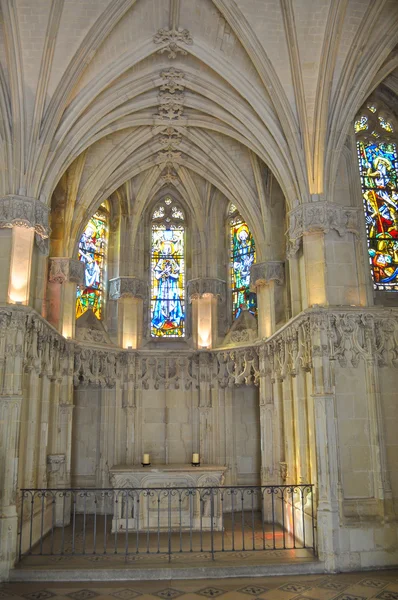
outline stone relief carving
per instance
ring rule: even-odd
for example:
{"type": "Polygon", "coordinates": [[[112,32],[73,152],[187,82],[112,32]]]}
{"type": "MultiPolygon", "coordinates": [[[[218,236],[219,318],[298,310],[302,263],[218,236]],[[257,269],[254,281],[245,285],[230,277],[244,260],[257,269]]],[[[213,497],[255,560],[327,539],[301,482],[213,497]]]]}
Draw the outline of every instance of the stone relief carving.
{"type": "Polygon", "coordinates": [[[122,276],[109,280],[109,296],[111,300],[117,300],[122,297],[133,297],[146,299],[148,294],[148,281],[135,277],[122,276]]]}
{"type": "Polygon", "coordinates": [[[8,195],[0,199],[0,228],[11,228],[16,226],[34,229],[36,243],[43,254],[48,254],[48,248],[50,231],[49,224],[49,208],[38,199],[14,195],[8,195]]]}
{"type": "Polygon", "coordinates": [[[187,286],[187,292],[189,300],[192,301],[192,299],[201,297],[205,294],[212,294],[213,296],[218,298],[221,303],[224,303],[226,300],[226,282],[220,279],[214,278],[196,278],[188,281],[187,286]]]}
{"type": "Polygon", "coordinates": [[[187,52],[180,44],[193,45],[193,40],[189,30],[180,28],[176,29],[169,29],[161,28],[154,36],[153,40],[155,44],[166,44],[158,50],[158,54],[168,53],[168,59],[175,59],[178,53],[186,56],[187,52]]]}
{"type": "Polygon", "coordinates": [[[183,72],[174,68],[170,68],[170,69],[162,71],[159,76],[162,78],[163,82],[160,86],[160,91],[165,92],[170,92],[172,95],[176,92],[181,92],[185,90],[185,85],[183,81],[184,76],[183,72]]]}
{"type": "Polygon", "coordinates": [[[291,257],[298,251],[303,234],[319,231],[326,232],[332,230],[336,230],[342,237],[347,231],[358,235],[358,209],[351,207],[345,207],[327,202],[321,201],[302,204],[292,210],[289,214],[288,245],[289,243],[288,256],[291,257]]]}
{"type": "Polygon", "coordinates": [[[82,286],[84,275],[84,263],[80,261],[68,258],[49,258],[49,281],[59,283],[72,282],[82,286]]]}
{"type": "Polygon", "coordinates": [[[251,286],[255,287],[261,285],[265,284],[274,279],[281,286],[284,282],[285,277],[284,274],[284,263],[281,261],[267,261],[260,263],[255,263],[251,268],[250,274],[250,278],[251,286]]]}

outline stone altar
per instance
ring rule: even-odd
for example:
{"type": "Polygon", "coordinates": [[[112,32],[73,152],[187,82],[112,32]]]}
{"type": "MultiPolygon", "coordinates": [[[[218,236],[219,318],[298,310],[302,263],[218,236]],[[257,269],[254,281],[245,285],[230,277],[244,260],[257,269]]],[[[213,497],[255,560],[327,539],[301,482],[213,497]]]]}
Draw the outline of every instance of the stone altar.
{"type": "Polygon", "coordinates": [[[204,531],[212,529],[218,531],[222,530],[222,507],[219,493],[212,495],[207,488],[223,486],[226,466],[206,465],[194,467],[188,464],[177,464],[175,465],[159,465],[148,467],[123,465],[113,467],[110,471],[111,486],[115,488],[112,532],[131,530],[137,531],[180,530],[204,531]],[[124,492],[122,488],[129,488],[129,492],[124,492]],[[181,488],[174,491],[170,488],[181,488]],[[210,523],[213,515],[213,525],[210,523]]]}

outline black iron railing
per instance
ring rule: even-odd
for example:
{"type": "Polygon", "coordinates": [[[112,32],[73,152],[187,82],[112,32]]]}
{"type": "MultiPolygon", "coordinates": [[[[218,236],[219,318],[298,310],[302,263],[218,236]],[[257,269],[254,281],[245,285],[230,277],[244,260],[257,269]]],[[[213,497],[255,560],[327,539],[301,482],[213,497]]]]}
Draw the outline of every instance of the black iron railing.
{"type": "Polygon", "coordinates": [[[169,554],[191,552],[210,552],[213,559],[218,552],[291,550],[306,549],[316,554],[313,484],[262,486],[188,487],[85,489],[21,489],[19,556],[53,556],[113,554],[118,555],[143,554],[169,554]]]}

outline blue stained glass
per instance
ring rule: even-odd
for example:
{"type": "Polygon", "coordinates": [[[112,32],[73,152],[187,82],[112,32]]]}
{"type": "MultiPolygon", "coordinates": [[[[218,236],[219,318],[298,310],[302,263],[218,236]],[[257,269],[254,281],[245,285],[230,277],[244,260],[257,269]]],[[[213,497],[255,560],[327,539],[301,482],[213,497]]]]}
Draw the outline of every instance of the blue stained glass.
{"type": "Polygon", "coordinates": [[[230,233],[231,241],[231,278],[233,318],[237,318],[243,309],[247,309],[256,316],[257,310],[256,294],[250,291],[250,270],[252,265],[255,261],[255,243],[252,235],[247,225],[240,216],[236,216],[231,219],[230,233]]]}

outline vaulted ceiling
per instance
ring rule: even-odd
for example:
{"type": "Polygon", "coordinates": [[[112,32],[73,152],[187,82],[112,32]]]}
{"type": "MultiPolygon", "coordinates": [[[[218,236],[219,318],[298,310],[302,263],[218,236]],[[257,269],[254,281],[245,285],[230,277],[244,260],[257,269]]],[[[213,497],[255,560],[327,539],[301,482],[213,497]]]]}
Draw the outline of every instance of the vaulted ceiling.
{"type": "Polygon", "coordinates": [[[241,208],[255,230],[264,220],[264,163],[270,169],[284,192],[288,208],[308,200],[313,193],[331,197],[340,155],[356,111],[373,90],[382,86],[385,94],[396,101],[398,90],[398,2],[392,0],[188,0],[2,0],[0,28],[0,161],[2,194],[18,193],[51,202],[52,195],[61,183],[66,195],[68,225],[73,234],[104,199],[116,193],[127,212],[133,211],[137,218],[160,189],[176,188],[197,216],[214,195],[221,194],[241,208]]]}

